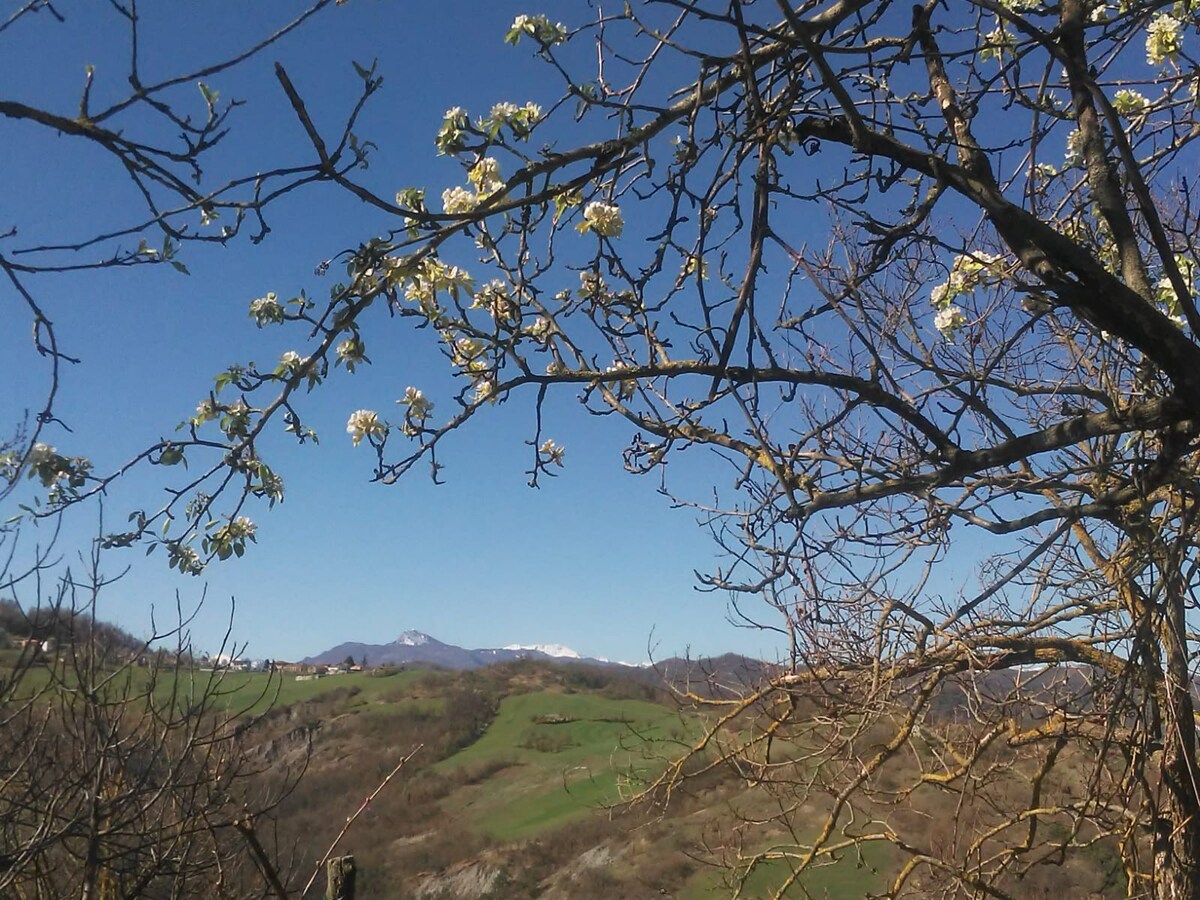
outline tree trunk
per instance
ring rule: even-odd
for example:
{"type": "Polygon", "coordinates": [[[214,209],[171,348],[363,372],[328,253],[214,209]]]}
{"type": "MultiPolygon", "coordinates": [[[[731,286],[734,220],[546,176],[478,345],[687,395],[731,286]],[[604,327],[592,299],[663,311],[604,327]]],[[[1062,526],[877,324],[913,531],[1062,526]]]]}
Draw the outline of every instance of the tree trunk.
{"type": "Polygon", "coordinates": [[[1161,640],[1165,658],[1166,679],[1159,692],[1160,702],[1163,709],[1163,747],[1160,780],[1161,795],[1158,799],[1154,839],[1155,889],[1153,895],[1157,900],[1200,900],[1200,774],[1196,759],[1196,727],[1186,651],[1183,643],[1184,619],[1182,598],[1172,598],[1162,626],[1161,640]]]}

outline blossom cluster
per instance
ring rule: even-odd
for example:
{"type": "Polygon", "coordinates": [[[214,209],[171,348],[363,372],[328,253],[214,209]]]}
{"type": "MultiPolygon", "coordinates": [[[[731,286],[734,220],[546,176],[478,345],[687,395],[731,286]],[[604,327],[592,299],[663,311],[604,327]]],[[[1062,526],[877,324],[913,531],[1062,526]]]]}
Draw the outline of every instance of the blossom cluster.
{"type": "Polygon", "coordinates": [[[500,165],[497,159],[489,157],[482,157],[468,170],[468,179],[474,188],[473,190],[459,186],[452,187],[443,192],[442,196],[444,212],[449,215],[459,215],[468,213],[475,209],[478,204],[503,190],[504,184],[500,174],[500,165]]]}
{"type": "MultiPolygon", "coordinates": [[[[616,395],[618,399],[623,401],[632,397],[637,389],[638,383],[636,379],[624,378],[609,386],[616,395]]],[[[619,360],[614,360],[613,364],[605,369],[606,374],[619,374],[630,367],[619,360]]]]}
{"type": "Polygon", "coordinates": [[[245,401],[239,400],[225,407],[224,414],[221,419],[220,426],[227,436],[231,438],[238,437],[244,437],[248,434],[250,418],[253,411],[245,401]]]}
{"type": "Polygon", "coordinates": [[[167,543],[168,557],[168,565],[183,574],[200,575],[204,568],[204,563],[196,549],[175,541],[167,543]]]}
{"type": "Polygon", "coordinates": [[[473,134],[491,141],[495,140],[503,128],[507,127],[516,140],[527,140],[536,124],[541,120],[542,110],[538,104],[531,102],[520,105],[508,101],[495,104],[487,117],[481,118],[472,126],[468,112],[461,107],[453,107],[446,112],[435,138],[435,145],[440,155],[455,155],[467,149],[467,138],[473,134]]]}
{"type": "Polygon", "coordinates": [[[406,390],[404,396],[397,402],[408,406],[407,415],[414,420],[423,421],[428,419],[432,412],[434,404],[426,398],[422,391],[410,386],[406,390]]]}
{"type": "Polygon", "coordinates": [[[91,462],[85,457],[67,457],[61,454],[52,446],[42,443],[35,443],[28,452],[26,462],[28,469],[28,477],[40,480],[43,486],[53,490],[52,499],[56,498],[64,486],[75,490],[83,486],[91,469],[91,462]]]}
{"type": "Polygon", "coordinates": [[[518,44],[522,36],[526,35],[531,37],[544,46],[551,46],[563,43],[567,40],[567,28],[561,23],[552,23],[546,15],[542,14],[535,15],[518,15],[505,37],[505,42],[514,45],[518,44]]]}
{"type": "Polygon", "coordinates": [[[460,186],[453,186],[442,193],[443,210],[448,215],[460,215],[470,213],[478,204],[479,198],[476,193],[460,186]]]}
{"type": "Polygon", "coordinates": [[[446,111],[443,118],[443,122],[436,135],[435,142],[439,155],[450,155],[458,152],[465,148],[465,140],[470,123],[468,113],[463,108],[455,106],[446,111]]]}
{"type": "Polygon", "coordinates": [[[624,223],[621,211],[617,205],[594,200],[585,207],[583,215],[583,220],[577,227],[582,234],[590,230],[603,237],[619,237],[623,230],[624,223]]]}
{"type": "Polygon", "coordinates": [[[479,122],[479,129],[493,137],[498,134],[502,126],[507,126],[518,140],[526,140],[541,117],[541,106],[528,101],[522,107],[510,102],[501,102],[492,107],[489,117],[479,122]]]}
{"type": "MultiPolygon", "coordinates": [[[[395,204],[402,209],[415,213],[422,213],[426,212],[424,189],[410,187],[402,189],[395,194],[395,204]]],[[[412,237],[416,237],[420,223],[417,217],[405,214],[402,218],[403,225],[412,237]]]]}
{"type": "Polygon", "coordinates": [[[564,463],[565,449],[561,446],[551,439],[546,439],[538,449],[540,461],[544,464],[553,464],[563,468],[564,463]]]}
{"type": "Polygon", "coordinates": [[[500,173],[500,166],[499,161],[491,157],[483,157],[471,167],[468,173],[468,179],[475,187],[480,198],[488,197],[503,189],[504,183],[500,173]]]}
{"type": "Polygon", "coordinates": [[[361,409],[352,413],[348,420],[346,429],[347,433],[351,435],[354,446],[358,446],[364,437],[370,438],[386,434],[387,428],[385,424],[379,420],[378,415],[374,410],[361,409]]]}
{"type": "Polygon", "coordinates": [[[983,285],[995,282],[1002,273],[1000,257],[990,254],[978,252],[956,256],[952,264],[949,279],[931,289],[930,301],[935,310],[934,325],[947,340],[951,340],[957,331],[963,328],[968,321],[964,311],[954,303],[956,299],[972,292],[983,285]]]}
{"type": "Polygon", "coordinates": [[[296,351],[290,350],[280,355],[279,366],[280,374],[286,377],[292,375],[308,361],[307,357],[303,357],[296,351]]]}
{"type": "Polygon", "coordinates": [[[480,287],[476,293],[472,307],[485,310],[497,324],[511,324],[518,320],[520,313],[520,308],[517,302],[511,295],[507,284],[499,279],[495,279],[480,287]]]}
{"type": "MultiPolygon", "coordinates": [[[[240,558],[244,553],[246,541],[256,541],[256,525],[246,516],[238,516],[230,519],[205,538],[203,544],[205,552],[215,555],[218,559],[223,560],[235,555],[240,558]]],[[[190,564],[194,566],[196,559],[188,554],[190,564]]]]}
{"type": "Polygon", "coordinates": [[[205,398],[197,405],[195,416],[191,418],[191,423],[195,426],[200,426],[207,422],[218,418],[221,412],[221,407],[211,396],[205,398]]]}
{"type": "Polygon", "coordinates": [[[356,365],[370,362],[365,352],[365,347],[361,338],[356,334],[340,342],[336,348],[337,364],[344,364],[347,371],[354,373],[356,365]]]}
{"type": "Polygon", "coordinates": [[[1112,101],[1113,109],[1123,118],[1130,121],[1136,120],[1144,116],[1149,102],[1146,97],[1136,90],[1123,89],[1117,91],[1113,96],[1112,101]]]}
{"type": "Polygon", "coordinates": [[[268,324],[276,324],[284,321],[284,308],[278,300],[275,292],[270,292],[263,297],[252,300],[249,307],[249,316],[255,320],[256,325],[260,328],[268,324]]]}
{"type": "Polygon", "coordinates": [[[390,277],[398,281],[405,279],[404,295],[405,299],[418,305],[431,323],[438,325],[442,322],[443,314],[436,297],[441,293],[449,293],[457,299],[462,294],[473,296],[473,279],[466,271],[456,266],[447,265],[435,257],[426,257],[413,269],[395,266],[390,277]]]}
{"type": "Polygon", "coordinates": [[[1152,19],[1147,29],[1146,46],[1147,60],[1150,65],[1160,66],[1169,61],[1174,63],[1182,49],[1181,21],[1168,12],[1161,12],[1152,19]]]}
{"type": "MultiPolygon", "coordinates": [[[[1178,295],[1170,279],[1164,274],[1158,281],[1156,285],[1156,299],[1166,310],[1169,315],[1175,317],[1181,317],[1182,309],[1178,295]]],[[[1200,274],[1200,267],[1194,259],[1183,255],[1175,255],[1174,262],[1190,295],[1195,298],[1197,286],[1197,278],[1200,274]]]]}
{"type": "Polygon", "coordinates": [[[984,37],[984,45],[980,48],[979,56],[980,60],[1002,60],[1005,53],[1011,52],[1015,42],[1012,34],[1001,25],[997,23],[997,27],[984,37]]]}

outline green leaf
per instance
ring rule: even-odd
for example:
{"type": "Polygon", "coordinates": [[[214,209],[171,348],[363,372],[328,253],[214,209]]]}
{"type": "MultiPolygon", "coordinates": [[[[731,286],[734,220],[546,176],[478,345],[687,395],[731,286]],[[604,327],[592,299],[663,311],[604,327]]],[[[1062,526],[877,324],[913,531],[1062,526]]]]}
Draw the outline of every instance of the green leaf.
{"type": "Polygon", "coordinates": [[[190,276],[190,272],[186,266],[181,262],[177,260],[172,260],[171,263],[172,267],[177,271],[183,274],[190,276]]]}

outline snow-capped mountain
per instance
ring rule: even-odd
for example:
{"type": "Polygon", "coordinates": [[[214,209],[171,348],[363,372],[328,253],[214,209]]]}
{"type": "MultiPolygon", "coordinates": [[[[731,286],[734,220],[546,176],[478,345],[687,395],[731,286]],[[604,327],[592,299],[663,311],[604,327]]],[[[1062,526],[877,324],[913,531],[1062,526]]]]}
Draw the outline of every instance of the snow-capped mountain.
{"type": "Polygon", "coordinates": [[[580,653],[571,648],[561,644],[531,644],[527,645],[511,644],[500,649],[515,651],[536,651],[550,657],[576,659],[583,659],[580,653]]]}
{"type": "Polygon", "coordinates": [[[570,647],[560,644],[512,644],[499,648],[468,649],[444,643],[422,632],[407,629],[389,644],[371,644],[359,642],[346,642],[306,658],[303,662],[313,664],[340,663],[351,657],[360,664],[365,659],[367,665],[390,665],[410,663],[424,663],[455,669],[470,669],[522,659],[586,663],[596,665],[615,665],[607,660],[585,657],[570,647]]]}

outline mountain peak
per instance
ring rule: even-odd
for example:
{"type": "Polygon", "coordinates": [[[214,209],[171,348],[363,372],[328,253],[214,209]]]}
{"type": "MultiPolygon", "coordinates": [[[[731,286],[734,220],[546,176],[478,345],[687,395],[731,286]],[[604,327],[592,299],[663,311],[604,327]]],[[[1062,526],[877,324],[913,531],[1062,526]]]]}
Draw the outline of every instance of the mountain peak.
{"type": "Polygon", "coordinates": [[[422,632],[414,630],[406,630],[396,639],[395,644],[407,646],[422,646],[433,642],[433,639],[428,635],[422,632]]]}
{"type": "Polygon", "coordinates": [[[526,650],[539,652],[547,656],[559,658],[582,659],[581,655],[572,648],[559,644],[530,644],[526,645],[510,644],[501,649],[512,651],[519,651],[526,650]]]}

